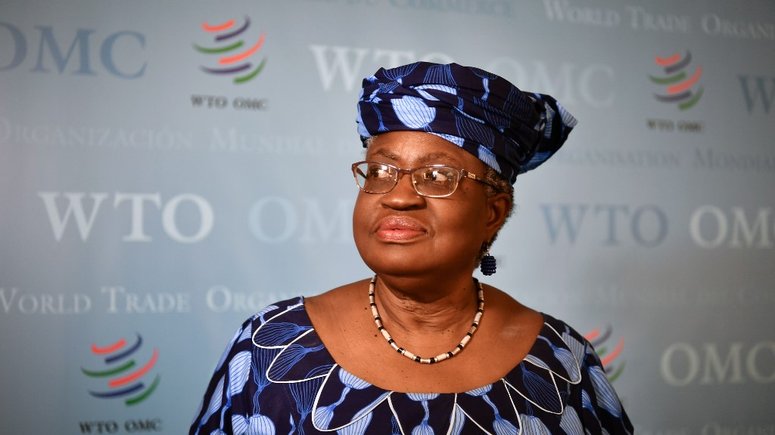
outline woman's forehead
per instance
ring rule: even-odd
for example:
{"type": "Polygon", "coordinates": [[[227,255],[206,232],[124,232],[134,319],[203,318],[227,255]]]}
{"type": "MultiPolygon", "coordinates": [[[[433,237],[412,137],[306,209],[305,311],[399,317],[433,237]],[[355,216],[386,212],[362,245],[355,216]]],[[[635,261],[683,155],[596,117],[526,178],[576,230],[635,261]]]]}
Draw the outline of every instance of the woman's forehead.
{"type": "Polygon", "coordinates": [[[386,159],[393,163],[410,165],[414,166],[439,163],[466,166],[469,170],[484,164],[477,159],[477,158],[454,144],[433,134],[421,132],[407,131],[399,131],[386,133],[373,137],[368,146],[367,155],[369,159],[378,157],[386,159]]]}

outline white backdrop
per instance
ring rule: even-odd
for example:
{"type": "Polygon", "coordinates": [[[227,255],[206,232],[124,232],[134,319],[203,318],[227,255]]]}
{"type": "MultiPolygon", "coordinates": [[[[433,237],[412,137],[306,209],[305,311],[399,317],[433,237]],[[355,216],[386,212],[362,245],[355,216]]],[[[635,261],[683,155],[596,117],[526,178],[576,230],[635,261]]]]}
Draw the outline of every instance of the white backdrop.
{"type": "Polygon", "coordinates": [[[191,1],[0,0],[0,385],[2,433],[182,433],[188,427],[217,358],[238,324],[269,302],[300,294],[313,294],[369,275],[351,243],[351,209],[356,193],[348,165],[363,155],[353,122],[360,80],[380,67],[425,60],[475,65],[502,75],[524,89],[552,94],[581,121],[566,145],[547,165],[517,181],[518,209],[494,247],[499,272],[487,280],[527,304],[568,321],[595,341],[639,434],[775,434],[775,287],[775,143],[775,7],[772,2],[560,0],[383,0],[191,1]]]}

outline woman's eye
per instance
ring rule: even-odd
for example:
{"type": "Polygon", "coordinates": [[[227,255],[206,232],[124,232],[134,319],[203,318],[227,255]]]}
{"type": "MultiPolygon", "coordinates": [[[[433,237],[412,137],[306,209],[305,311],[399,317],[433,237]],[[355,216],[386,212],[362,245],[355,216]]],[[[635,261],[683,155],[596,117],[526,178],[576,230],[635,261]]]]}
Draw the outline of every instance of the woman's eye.
{"type": "Polygon", "coordinates": [[[437,170],[431,170],[426,173],[425,179],[428,181],[439,182],[439,183],[448,181],[449,177],[447,173],[437,170]]]}
{"type": "Polygon", "coordinates": [[[376,167],[370,169],[368,174],[369,178],[382,179],[391,177],[390,176],[389,171],[383,168],[376,167]]]}

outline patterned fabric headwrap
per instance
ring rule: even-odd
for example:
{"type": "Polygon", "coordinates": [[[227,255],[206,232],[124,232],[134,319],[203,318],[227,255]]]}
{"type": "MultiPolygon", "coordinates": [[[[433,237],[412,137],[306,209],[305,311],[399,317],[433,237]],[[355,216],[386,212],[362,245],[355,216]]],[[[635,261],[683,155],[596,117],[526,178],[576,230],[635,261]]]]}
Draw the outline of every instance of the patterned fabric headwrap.
{"type": "Polygon", "coordinates": [[[439,64],[418,62],[391,69],[380,68],[373,76],[364,79],[358,105],[358,131],[365,148],[369,137],[392,131],[416,131],[432,133],[457,145],[478,158],[513,184],[517,175],[535,168],[552,156],[562,145],[577,122],[552,96],[523,92],[503,78],[480,69],[456,64],[439,64]]]}

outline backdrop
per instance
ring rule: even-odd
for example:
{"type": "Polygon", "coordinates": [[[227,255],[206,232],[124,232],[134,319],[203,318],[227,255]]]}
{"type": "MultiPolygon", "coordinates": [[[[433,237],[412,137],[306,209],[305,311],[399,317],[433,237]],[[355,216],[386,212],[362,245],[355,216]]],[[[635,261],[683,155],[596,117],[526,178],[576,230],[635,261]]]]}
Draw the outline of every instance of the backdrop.
{"type": "Polygon", "coordinates": [[[725,1],[505,0],[68,1],[0,0],[0,392],[2,433],[183,433],[192,419],[218,357],[240,322],[267,304],[296,295],[309,295],[370,275],[351,243],[351,212],[356,190],[348,165],[363,155],[353,122],[360,80],[380,68],[417,60],[452,61],[491,70],[527,90],[554,94],[581,121],[566,145],[547,165],[517,181],[517,210],[492,250],[499,261],[497,274],[485,280],[531,306],[566,320],[594,342],[640,434],[775,434],[775,210],[775,8],[770,0],[725,1]]]}

